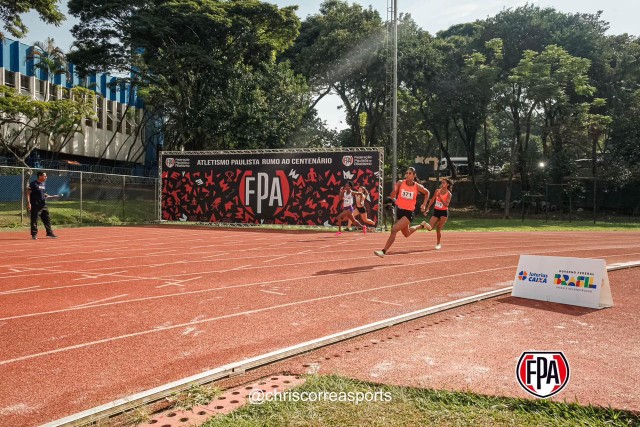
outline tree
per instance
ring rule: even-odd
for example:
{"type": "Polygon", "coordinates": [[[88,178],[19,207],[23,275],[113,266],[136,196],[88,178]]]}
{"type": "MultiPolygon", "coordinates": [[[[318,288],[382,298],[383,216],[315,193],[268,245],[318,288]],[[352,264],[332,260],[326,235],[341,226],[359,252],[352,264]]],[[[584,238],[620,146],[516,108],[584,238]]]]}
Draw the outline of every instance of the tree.
{"type": "MultiPolygon", "coordinates": [[[[46,23],[58,26],[65,18],[58,8],[57,4],[58,0],[39,0],[35,1],[17,0],[0,0],[0,18],[4,24],[4,28],[12,36],[18,38],[24,37],[28,30],[21,18],[21,14],[34,10],[38,13],[41,19],[46,23]]],[[[4,39],[4,34],[0,31],[0,39],[4,39]]]]}
{"type": "Polygon", "coordinates": [[[114,6],[105,0],[91,3],[72,0],[69,5],[70,12],[82,20],[72,31],[78,40],[78,49],[69,56],[81,72],[103,71],[113,69],[134,73],[133,81],[151,113],[162,122],[167,148],[182,148],[192,150],[283,146],[302,118],[293,108],[299,108],[301,98],[306,92],[302,82],[287,71],[287,63],[275,65],[277,55],[292,43],[297,34],[299,23],[294,8],[282,8],[255,0],[228,2],[205,0],[181,2],[168,1],[150,2],[124,1],[114,6]],[[263,114],[266,107],[272,114],[263,114]]]}
{"type": "Polygon", "coordinates": [[[349,5],[346,1],[336,0],[327,0],[322,3],[319,14],[309,16],[301,25],[300,34],[293,45],[282,57],[291,61],[293,69],[305,77],[316,98],[309,106],[310,111],[325,96],[332,92],[340,96],[346,115],[346,122],[350,126],[351,140],[345,140],[345,144],[352,146],[380,145],[380,141],[388,98],[385,63],[385,50],[386,31],[378,12],[370,8],[366,9],[357,4],[349,5]],[[360,118],[364,112],[367,117],[365,130],[361,133],[360,118]]]}
{"type": "Polygon", "coordinates": [[[46,42],[35,42],[26,57],[26,61],[33,61],[33,68],[42,71],[45,76],[47,83],[45,87],[44,100],[48,102],[50,95],[50,85],[56,75],[68,74],[66,56],[62,50],[56,46],[53,38],[47,38],[46,42]]]}
{"type": "Polygon", "coordinates": [[[81,132],[85,119],[96,119],[93,107],[95,95],[93,91],[82,88],[74,88],[71,93],[71,98],[49,101],[34,100],[31,96],[20,95],[14,88],[0,85],[0,145],[15,157],[17,161],[28,168],[26,160],[33,151],[40,147],[40,141],[43,136],[46,141],[46,150],[54,152],[59,152],[72,140],[76,133],[81,132]]]}

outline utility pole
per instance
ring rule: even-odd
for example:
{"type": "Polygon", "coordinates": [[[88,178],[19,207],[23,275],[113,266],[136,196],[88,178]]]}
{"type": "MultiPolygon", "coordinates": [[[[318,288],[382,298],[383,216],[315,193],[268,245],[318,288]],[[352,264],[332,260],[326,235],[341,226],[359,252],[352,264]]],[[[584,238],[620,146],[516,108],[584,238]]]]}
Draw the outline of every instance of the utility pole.
{"type": "Polygon", "coordinates": [[[397,179],[397,127],[398,123],[397,116],[398,112],[397,99],[398,75],[398,23],[397,0],[393,0],[393,66],[392,97],[393,101],[392,114],[392,189],[397,179]]]}

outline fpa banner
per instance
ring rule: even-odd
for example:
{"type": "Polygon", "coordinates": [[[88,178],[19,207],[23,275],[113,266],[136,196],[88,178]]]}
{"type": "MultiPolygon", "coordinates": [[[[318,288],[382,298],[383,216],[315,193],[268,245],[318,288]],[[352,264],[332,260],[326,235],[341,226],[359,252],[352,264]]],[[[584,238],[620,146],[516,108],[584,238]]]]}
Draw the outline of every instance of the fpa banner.
{"type": "Polygon", "coordinates": [[[519,262],[512,292],[512,296],[527,298],[593,308],[612,307],[613,303],[605,260],[563,257],[521,255],[519,262]]]}
{"type": "Polygon", "coordinates": [[[348,181],[352,181],[357,189],[364,186],[370,194],[365,202],[368,218],[378,223],[383,157],[382,150],[344,150],[336,151],[304,151],[282,150],[217,152],[164,152],[161,156],[161,176],[162,180],[161,201],[162,219],[169,221],[178,221],[268,224],[315,225],[330,225],[340,210],[339,197],[340,189],[348,181]]]}

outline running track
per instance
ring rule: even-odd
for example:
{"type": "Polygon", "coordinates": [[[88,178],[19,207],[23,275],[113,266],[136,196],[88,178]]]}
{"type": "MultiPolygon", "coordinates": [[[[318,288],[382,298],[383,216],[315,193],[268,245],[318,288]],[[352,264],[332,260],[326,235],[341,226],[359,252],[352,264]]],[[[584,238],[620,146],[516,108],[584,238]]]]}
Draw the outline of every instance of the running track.
{"type": "Polygon", "coordinates": [[[388,234],[344,233],[340,238],[331,233],[310,233],[153,227],[139,228],[111,228],[61,229],[61,239],[31,241],[27,233],[0,233],[0,409],[2,425],[21,426],[36,425],[223,365],[389,317],[506,286],[512,282],[519,254],[531,254],[605,258],[610,263],[640,259],[640,234],[632,232],[584,233],[444,233],[443,250],[434,252],[435,234],[417,233],[407,240],[400,236],[387,257],[379,259],[371,252],[382,247],[388,234]]]}

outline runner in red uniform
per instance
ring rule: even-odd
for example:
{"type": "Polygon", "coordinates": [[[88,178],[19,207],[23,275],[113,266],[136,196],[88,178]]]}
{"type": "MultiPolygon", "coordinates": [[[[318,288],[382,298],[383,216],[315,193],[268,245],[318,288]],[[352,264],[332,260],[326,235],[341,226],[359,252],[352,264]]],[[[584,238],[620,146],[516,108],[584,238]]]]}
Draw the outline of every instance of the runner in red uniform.
{"type": "Polygon", "coordinates": [[[437,235],[437,243],[435,247],[436,251],[441,249],[441,232],[448,219],[448,210],[452,195],[451,191],[453,184],[451,180],[447,178],[442,178],[440,188],[435,191],[434,195],[431,199],[427,208],[426,211],[430,210],[431,205],[434,205],[433,215],[430,220],[430,229],[436,229],[437,235]]]}
{"type": "Polygon", "coordinates": [[[431,230],[430,225],[423,221],[421,225],[410,227],[416,205],[418,193],[424,194],[425,198],[421,208],[424,212],[430,194],[427,189],[416,181],[417,177],[414,168],[411,167],[406,170],[405,180],[398,181],[393,192],[391,194],[391,198],[397,198],[396,202],[397,210],[397,221],[393,226],[389,237],[384,248],[378,251],[374,251],[374,254],[383,258],[395,240],[397,232],[401,232],[406,238],[422,227],[431,230]]]}

